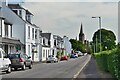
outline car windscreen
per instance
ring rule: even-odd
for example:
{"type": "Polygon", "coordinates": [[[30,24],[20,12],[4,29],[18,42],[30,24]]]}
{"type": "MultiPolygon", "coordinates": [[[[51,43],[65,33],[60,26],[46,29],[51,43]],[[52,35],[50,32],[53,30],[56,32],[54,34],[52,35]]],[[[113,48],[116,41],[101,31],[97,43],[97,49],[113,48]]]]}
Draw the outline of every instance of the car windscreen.
{"type": "Polygon", "coordinates": [[[20,58],[20,55],[18,54],[9,54],[9,58],[12,59],[16,58],[20,58]]]}

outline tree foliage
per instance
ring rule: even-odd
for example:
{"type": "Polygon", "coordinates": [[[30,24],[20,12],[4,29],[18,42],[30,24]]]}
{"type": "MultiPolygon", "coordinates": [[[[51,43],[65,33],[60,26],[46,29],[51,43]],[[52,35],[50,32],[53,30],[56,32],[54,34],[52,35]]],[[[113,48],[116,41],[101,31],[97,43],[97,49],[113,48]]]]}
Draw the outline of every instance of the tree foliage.
{"type": "Polygon", "coordinates": [[[73,50],[78,51],[80,51],[84,53],[86,52],[91,53],[91,50],[89,46],[85,44],[84,44],[80,41],[74,40],[76,39],[70,39],[70,41],[72,45],[73,50]]]}
{"type": "MultiPolygon", "coordinates": [[[[116,42],[116,37],[114,33],[112,31],[104,29],[101,29],[101,47],[102,51],[109,50],[110,50],[116,47],[116,43],[115,40],[116,42]]],[[[99,30],[95,32],[92,39],[93,39],[93,44],[95,45],[97,42],[97,48],[99,52],[100,50],[100,28],[99,30]]]]}

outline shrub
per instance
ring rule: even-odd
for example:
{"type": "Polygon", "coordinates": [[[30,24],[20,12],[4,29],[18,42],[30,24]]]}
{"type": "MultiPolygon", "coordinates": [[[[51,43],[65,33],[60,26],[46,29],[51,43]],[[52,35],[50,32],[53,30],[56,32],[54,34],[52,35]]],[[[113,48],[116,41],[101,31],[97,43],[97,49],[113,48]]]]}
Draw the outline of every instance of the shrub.
{"type": "Polygon", "coordinates": [[[120,80],[120,47],[117,48],[112,50],[100,52],[101,53],[96,53],[94,54],[97,62],[101,69],[105,71],[109,72],[119,80],[120,80]]]}

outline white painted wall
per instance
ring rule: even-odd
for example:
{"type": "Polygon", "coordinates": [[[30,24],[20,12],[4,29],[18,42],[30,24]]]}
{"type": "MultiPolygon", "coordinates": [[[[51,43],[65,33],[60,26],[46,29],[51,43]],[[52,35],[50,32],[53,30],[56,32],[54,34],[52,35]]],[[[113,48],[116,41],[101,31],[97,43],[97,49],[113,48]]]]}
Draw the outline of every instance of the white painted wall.
{"type": "Polygon", "coordinates": [[[58,55],[57,54],[57,50],[55,46],[54,48],[54,38],[52,34],[51,33],[50,42],[51,44],[50,45],[51,51],[50,49],[51,53],[52,56],[53,53],[53,49],[54,51],[54,56],[58,55]]]}
{"type": "MultiPolygon", "coordinates": [[[[15,38],[20,39],[20,40],[24,45],[25,43],[25,38],[23,37],[26,37],[22,35],[25,35],[25,22],[15,14],[12,10],[5,6],[2,8],[2,14],[4,17],[5,18],[11,23],[13,24],[12,27],[13,27],[12,30],[12,36],[15,38]]],[[[3,35],[4,35],[4,34],[3,33],[3,35]]]]}
{"type": "Polygon", "coordinates": [[[68,38],[69,37],[64,37],[63,40],[64,42],[65,54],[67,54],[67,55],[71,53],[72,46],[68,38]]]}
{"type": "Polygon", "coordinates": [[[22,10],[22,17],[25,21],[26,19],[26,12],[23,8],[22,10]]]}

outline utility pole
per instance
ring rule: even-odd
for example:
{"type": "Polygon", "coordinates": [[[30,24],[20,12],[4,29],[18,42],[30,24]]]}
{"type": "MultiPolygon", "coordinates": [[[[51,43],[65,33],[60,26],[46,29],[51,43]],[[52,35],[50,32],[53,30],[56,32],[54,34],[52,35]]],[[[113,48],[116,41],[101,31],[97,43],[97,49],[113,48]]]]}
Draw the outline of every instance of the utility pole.
{"type": "Polygon", "coordinates": [[[100,51],[101,53],[102,49],[101,46],[102,48],[101,43],[101,35],[102,37],[101,32],[101,27],[102,23],[100,15],[99,17],[91,17],[94,18],[98,18],[99,20],[99,24],[100,36],[100,51]]]}

